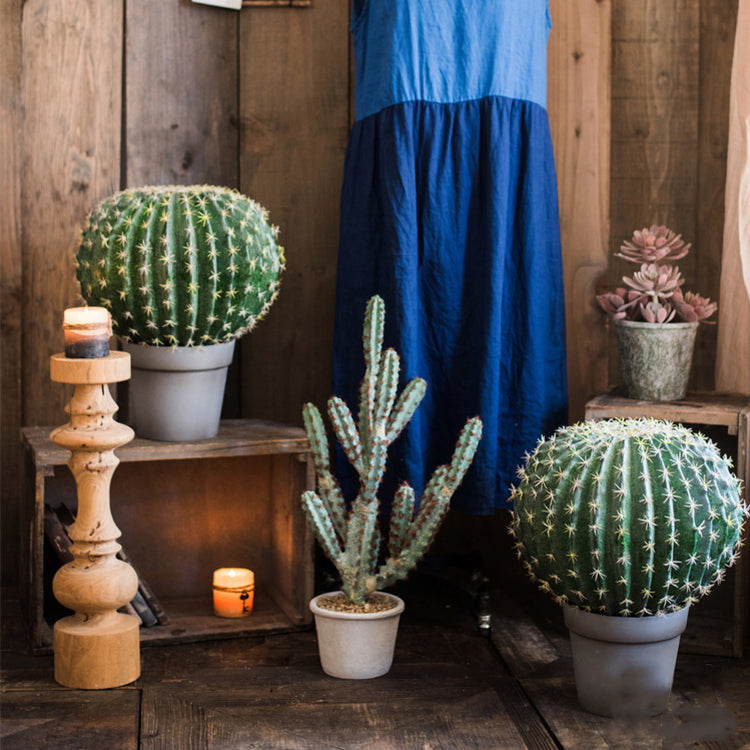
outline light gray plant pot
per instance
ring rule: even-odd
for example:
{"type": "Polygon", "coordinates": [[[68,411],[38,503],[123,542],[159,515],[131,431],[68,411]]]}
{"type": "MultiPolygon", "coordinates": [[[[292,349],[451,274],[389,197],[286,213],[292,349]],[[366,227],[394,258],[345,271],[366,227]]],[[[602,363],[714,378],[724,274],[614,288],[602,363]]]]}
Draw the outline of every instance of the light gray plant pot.
{"type": "Polygon", "coordinates": [[[395,601],[396,606],[388,610],[371,613],[352,613],[335,611],[321,607],[317,603],[320,598],[338,593],[332,592],[314,597],[309,604],[314,617],[321,665],[325,673],[334,677],[346,679],[368,679],[382,676],[389,671],[392,663],[400,616],[404,609],[404,601],[392,594],[382,594],[395,601]]]}
{"type": "Polygon", "coordinates": [[[138,436],[159,441],[187,441],[213,437],[218,432],[228,367],[232,360],[236,340],[231,341],[199,348],[179,347],[145,346],[124,342],[124,350],[131,354],[131,378],[129,386],[129,421],[138,436]]]}
{"type": "Polygon", "coordinates": [[[685,398],[698,322],[657,324],[638,321],[614,320],[621,368],[626,394],[629,398],[650,401],[670,401],[685,398]]]}
{"type": "Polygon", "coordinates": [[[642,617],[619,617],[590,613],[565,604],[563,608],[565,625],[569,627],[576,685],[579,703],[587,711],[604,716],[647,717],[657,715],[666,710],[672,685],[680,637],[686,626],[689,610],[688,606],[674,613],[642,617]]]}

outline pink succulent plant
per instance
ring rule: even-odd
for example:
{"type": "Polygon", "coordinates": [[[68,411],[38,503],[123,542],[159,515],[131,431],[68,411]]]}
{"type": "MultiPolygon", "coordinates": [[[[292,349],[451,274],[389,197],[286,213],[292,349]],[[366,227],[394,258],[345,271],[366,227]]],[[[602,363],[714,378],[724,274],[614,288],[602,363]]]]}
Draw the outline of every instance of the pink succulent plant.
{"type": "Polygon", "coordinates": [[[674,318],[676,311],[668,302],[654,301],[650,301],[644,305],[639,305],[640,312],[644,321],[654,323],[664,323],[669,322],[674,318]]]}
{"type": "Polygon", "coordinates": [[[631,288],[653,297],[665,298],[671,295],[678,287],[684,283],[679,270],[676,266],[649,264],[644,263],[638,272],[634,273],[632,278],[623,276],[623,281],[631,288]]]}
{"type": "Polygon", "coordinates": [[[676,260],[686,256],[691,246],[683,241],[681,235],[677,235],[671,230],[664,226],[653,225],[650,227],[635,231],[631,241],[625,241],[616,256],[632,262],[641,263],[652,263],[667,259],[676,260]]]}
{"type": "Polygon", "coordinates": [[[674,294],[672,298],[672,303],[681,319],[686,322],[690,322],[698,320],[704,320],[715,312],[718,308],[718,304],[691,292],[687,292],[683,297],[682,293],[678,289],[674,294]]]}
{"type": "Polygon", "coordinates": [[[685,282],[677,266],[660,262],[685,257],[691,246],[683,241],[681,236],[664,226],[653,226],[635,231],[631,240],[624,242],[616,256],[640,265],[640,270],[622,279],[627,288],[617,288],[614,293],[606,293],[595,297],[602,309],[615,319],[639,320],[656,324],[672,322],[684,322],[703,321],[717,311],[717,304],[692,292],[683,293],[680,288],[685,282]]]}

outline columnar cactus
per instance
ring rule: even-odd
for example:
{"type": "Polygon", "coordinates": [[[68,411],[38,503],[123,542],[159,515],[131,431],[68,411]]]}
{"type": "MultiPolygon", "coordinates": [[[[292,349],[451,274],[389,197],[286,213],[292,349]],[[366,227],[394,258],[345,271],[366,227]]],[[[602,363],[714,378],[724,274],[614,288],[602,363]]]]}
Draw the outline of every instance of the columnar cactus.
{"type": "Polygon", "coordinates": [[[98,204],[86,221],[76,259],[77,275],[85,302],[110,309],[114,332],[125,340],[142,344],[192,347],[226,342],[252,329],[266,313],[278,294],[280,274],[285,264],[283,249],[276,242],[277,229],[269,224],[265,209],[250,199],[229,188],[209,186],[162,186],[123,190],[98,204]]]}
{"type": "Polygon", "coordinates": [[[519,472],[520,481],[513,491],[514,510],[511,531],[515,535],[517,551],[531,577],[558,601],[590,611],[618,616],[663,614],[693,603],[724,578],[725,567],[735,563],[745,511],[740,495],[740,483],[712,442],[683,426],[661,421],[624,419],[580,423],[557,431],[549,440],[541,439],[519,472]]]}
{"type": "Polygon", "coordinates": [[[339,572],[344,596],[352,604],[362,604],[370,594],[406,577],[430,545],[449,506],[450,499],[470,465],[481,437],[482,423],[478,417],[468,420],[461,433],[450,464],[438,467],[427,484],[417,511],[414,490],[406,483],[401,484],[394,497],[385,561],[378,567],[381,544],[377,492],[385,470],[388,446],[396,439],[408,422],[424,396],[426,384],[421,378],[413,378],[396,400],[399,371],[399,357],[393,349],[382,351],[384,316],[384,305],[381,297],[375,296],[367,304],[364,329],[365,376],[360,387],[359,421],[357,426],[347,406],[338,396],[328,400],[328,413],[337,438],[360,477],[360,490],[351,508],[347,508],[339,484],[330,469],[328,441],[320,412],[312,403],[306,404],[303,411],[304,424],[310,443],[318,481],[318,492],[306,491],[302,497],[303,508],[320,544],[339,572]]]}

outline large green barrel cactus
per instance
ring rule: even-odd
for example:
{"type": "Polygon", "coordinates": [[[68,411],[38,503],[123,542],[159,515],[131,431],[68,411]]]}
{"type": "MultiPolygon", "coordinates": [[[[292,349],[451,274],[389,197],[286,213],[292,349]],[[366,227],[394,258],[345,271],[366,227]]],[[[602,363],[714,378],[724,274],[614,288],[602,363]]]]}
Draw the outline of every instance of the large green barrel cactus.
{"type": "Polygon", "coordinates": [[[682,426],[663,421],[622,419],[580,423],[557,431],[550,439],[541,439],[519,473],[520,481],[513,491],[514,511],[511,529],[515,536],[517,550],[532,578],[558,601],[591,611],[612,615],[648,615],[673,611],[695,602],[724,577],[726,567],[735,562],[745,509],[740,497],[740,484],[712,441],[682,426]]]}
{"type": "Polygon", "coordinates": [[[269,224],[266,209],[232,189],[212,186],[160,186],[124,190],[102,201],[87,218],[76,258],[77,275],[85,302],[110,309],[114,332],[127,341],[152,345],[199,346],[226,342],[252,329],[268,310],[278,293],[280,274],[285,264],[283,249],[276,242],[277,229],[269,224]]]}

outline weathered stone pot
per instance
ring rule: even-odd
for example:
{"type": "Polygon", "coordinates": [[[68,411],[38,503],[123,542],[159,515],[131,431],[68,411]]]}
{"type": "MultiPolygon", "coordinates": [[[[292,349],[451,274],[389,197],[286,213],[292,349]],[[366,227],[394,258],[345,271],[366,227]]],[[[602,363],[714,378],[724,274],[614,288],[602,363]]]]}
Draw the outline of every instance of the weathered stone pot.
{"type": "Polygon", "coordinates": [[[146,346],[124,342],[124,349],[131,354],[131,379],[129,385],[129,422],[139,437],[162,441],[187,441],[213,437],[218,431],[228,368],[233,358],[235,339],[228,342],[199,348],[183,347],[146,346]]]}
{"type": "Polygon", "coordinates": [[[565,605],[563,609],[565,624],[569,628],[577,693],[580,705],[587,711],[604,716],[649,717],[666,711],[671,690],[681,634],[685,630],[689,607],[667,614],[642,617],[621,617],[596,614],[565,605]]]}
{"type": "Polygon", "coordinates": [[[657,324],[639,321],[615,320],[618,348],[622,374],[626,395],[632,399],[652,401],[666,401],[679,400],[685,397],[690,370],[698,322],[684,323],[685,322],[657,324]]]}
{"type": "Polygon", "coordinates": [[[370,613],[354,613],[331,610],[319,606],[318,601],[322,598],[339,592],[331,592],[314,597],[309,604],[314,617],[321,665],[325,673],[334,677],[346,679],[368,679],[382,676],[389,671],[392,663],[400,616],[404,609],[404,601],[393,594],[379,593],[394,601],[395,606],[387,610],[370,613]]]}

